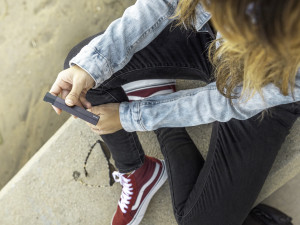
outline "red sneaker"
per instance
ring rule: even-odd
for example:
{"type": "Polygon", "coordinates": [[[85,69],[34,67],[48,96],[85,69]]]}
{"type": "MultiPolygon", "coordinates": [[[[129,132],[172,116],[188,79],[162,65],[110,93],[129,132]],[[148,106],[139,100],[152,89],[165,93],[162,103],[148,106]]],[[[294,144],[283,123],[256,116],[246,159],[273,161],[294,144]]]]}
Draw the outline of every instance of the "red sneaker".
{"type": "Polygon", "coordinates": [[[112,225],[138,225],[141,221],[145,213],[147,208],[150,201],[153,196],[165,182],[167,178],[167,174],[165,164],[163,160],[159,160],[151,157],[145,156],[144,165],[129,175],[120,173],[116,171],[113,174],[115,181],[120,183],[123,187],[121,196],[118,205],[117,211],[116,211],[112,221],[112,225]]]}

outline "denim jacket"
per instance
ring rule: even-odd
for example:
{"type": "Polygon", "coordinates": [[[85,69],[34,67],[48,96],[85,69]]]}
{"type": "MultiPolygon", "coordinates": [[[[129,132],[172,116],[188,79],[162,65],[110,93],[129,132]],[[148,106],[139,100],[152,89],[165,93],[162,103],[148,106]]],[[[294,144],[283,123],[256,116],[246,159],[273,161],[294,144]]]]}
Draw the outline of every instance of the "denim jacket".
{"type": "MultiPolygon", "coordinates": [[[[220,121],[224,122],[233,118],[244,120],[251,117],[265,109],[278,105],[300,101],[300,68],[296,77],[294,96],[283,96],[275,85],[269,84],[262,89],[262,95],[256,93],[249,101],[235,100],[232,102],[220,94],[216,87],[216,83],[211,83],[204,87],[176,92],[171,94],[151,97],[143,100],[130,102],[124,102],[120,104],[120,117],[121,123],[124,129],[129,132],[136,131],[154,130],[161,127],[184,127],[210,123],[214,121],[220,121]]],[[[105,32],[105,33],[95,38],[86,46],[69,62],[72,65],[76,64],[89,73],[96,82],[94,89],[106,80],[110,78],[112,74],[123,68],[129,61],[134,53],[142,49],[158,36],[161,31],[172,21],[170,18],[174,13],[179,0],[138,0],[134,5],[126,9],[122,17],[112,22],[105,32]]],[[[196,22],[194,25],[197,31],[204,31],[211,32],[206,24],[211,17],[199,4],[196,9],[196,22]]],[[[242,87],[238,87],[236,91],[241,92],[242,87]]]]}

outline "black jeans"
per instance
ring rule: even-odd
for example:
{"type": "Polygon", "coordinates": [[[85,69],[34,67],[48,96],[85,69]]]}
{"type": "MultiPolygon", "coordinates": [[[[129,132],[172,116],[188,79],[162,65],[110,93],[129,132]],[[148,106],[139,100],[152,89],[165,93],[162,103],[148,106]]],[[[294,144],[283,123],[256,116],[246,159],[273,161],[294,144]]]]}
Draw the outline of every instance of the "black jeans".
{"type": "MultiPolygon", "coordinates": [[[[260,114],[243,121],[233,119],[224,123],[214,121],[208,155],[205,161],[184,128],[161,128],[155,131],[166,163],[175,218],[179,224],[196,225],[241,225],[251,209],[260,191],[279,150],[294,122],[300,114],[300,106],[297,102],[272,108],[269,114],[265,114],[261,121],[260,114]]],[[[127,97],[120,85],[136,80],[164,78],[199,80],[209,83],[213,81],[211,67],[207,58],[207,47],[213,38],[207,33],[194,33],[177,29],[171,31],[169,25],[161,34],[146,47],[135,54],[129,63],[121,70],[117,72],[99,87],[88,92],[87,99],[94,105],[116,102],[128,101],[127,97]]],[[[144,154],[142,147],[135,132],[131,133],[121,130],[115,133],[101,136],[109,148],[120,172],[128,172],[138,168],[143,164],[144,154]]],[[[93,36],[80,43],[71,50],[65,62],[65,68],[67,68],[69,60],[85,45],[95,36],[93,36]]]]}

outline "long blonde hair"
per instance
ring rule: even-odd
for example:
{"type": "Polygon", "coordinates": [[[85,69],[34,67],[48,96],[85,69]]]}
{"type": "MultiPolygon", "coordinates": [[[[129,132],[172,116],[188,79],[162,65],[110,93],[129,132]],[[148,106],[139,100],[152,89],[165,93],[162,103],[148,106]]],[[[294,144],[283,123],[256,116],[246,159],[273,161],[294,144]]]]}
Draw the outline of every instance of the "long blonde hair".
{"type": "Polygon", "coordinates": [[[268,0],[180,0],[177,9],[176,15],[180,24],[187,26],[191,26],[195,21],[195,7],[199,2],[212,14],[212,22],[214,26],[222,35],[222,39],[218,40],[221,44],[219,48],[216,48],[215,42],[210,45],[210,59],[213,65],[218,89],[223,95],[231,99],[241,97],[235,93],[236,86],[243,85],[243,90],[242,95],[246,93],[249,98],[256,92],[260,92],[262,87],[270,83],[272,83],[278,87],[283,95],[287,95],[293,92],[294,83],[297,70],[300,65],[300,0],[278,0],[274,1],[268,0]]]}

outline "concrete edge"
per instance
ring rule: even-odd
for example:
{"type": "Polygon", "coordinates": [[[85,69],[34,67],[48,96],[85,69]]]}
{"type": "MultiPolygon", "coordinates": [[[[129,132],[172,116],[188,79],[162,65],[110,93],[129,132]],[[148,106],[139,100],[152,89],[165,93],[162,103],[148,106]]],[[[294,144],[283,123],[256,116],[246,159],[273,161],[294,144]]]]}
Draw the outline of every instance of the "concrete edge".
{"type": "Polygon", "coordinates": [[[60,137],[60,135],[64,132],[66,128],[70,126],[74,120],[74,118],[70,117],[55,133],[51,138],[47,140],[47,142],[37,151],[21,169],[0,191],[0,199],[8,192],[13,188],[14,188],[16,184],[20,181],[27,172],[28,170],[32,169],[32,165],[34,164],[41,158],[45,151],[48,151],[53,142],[60,137]]]}

